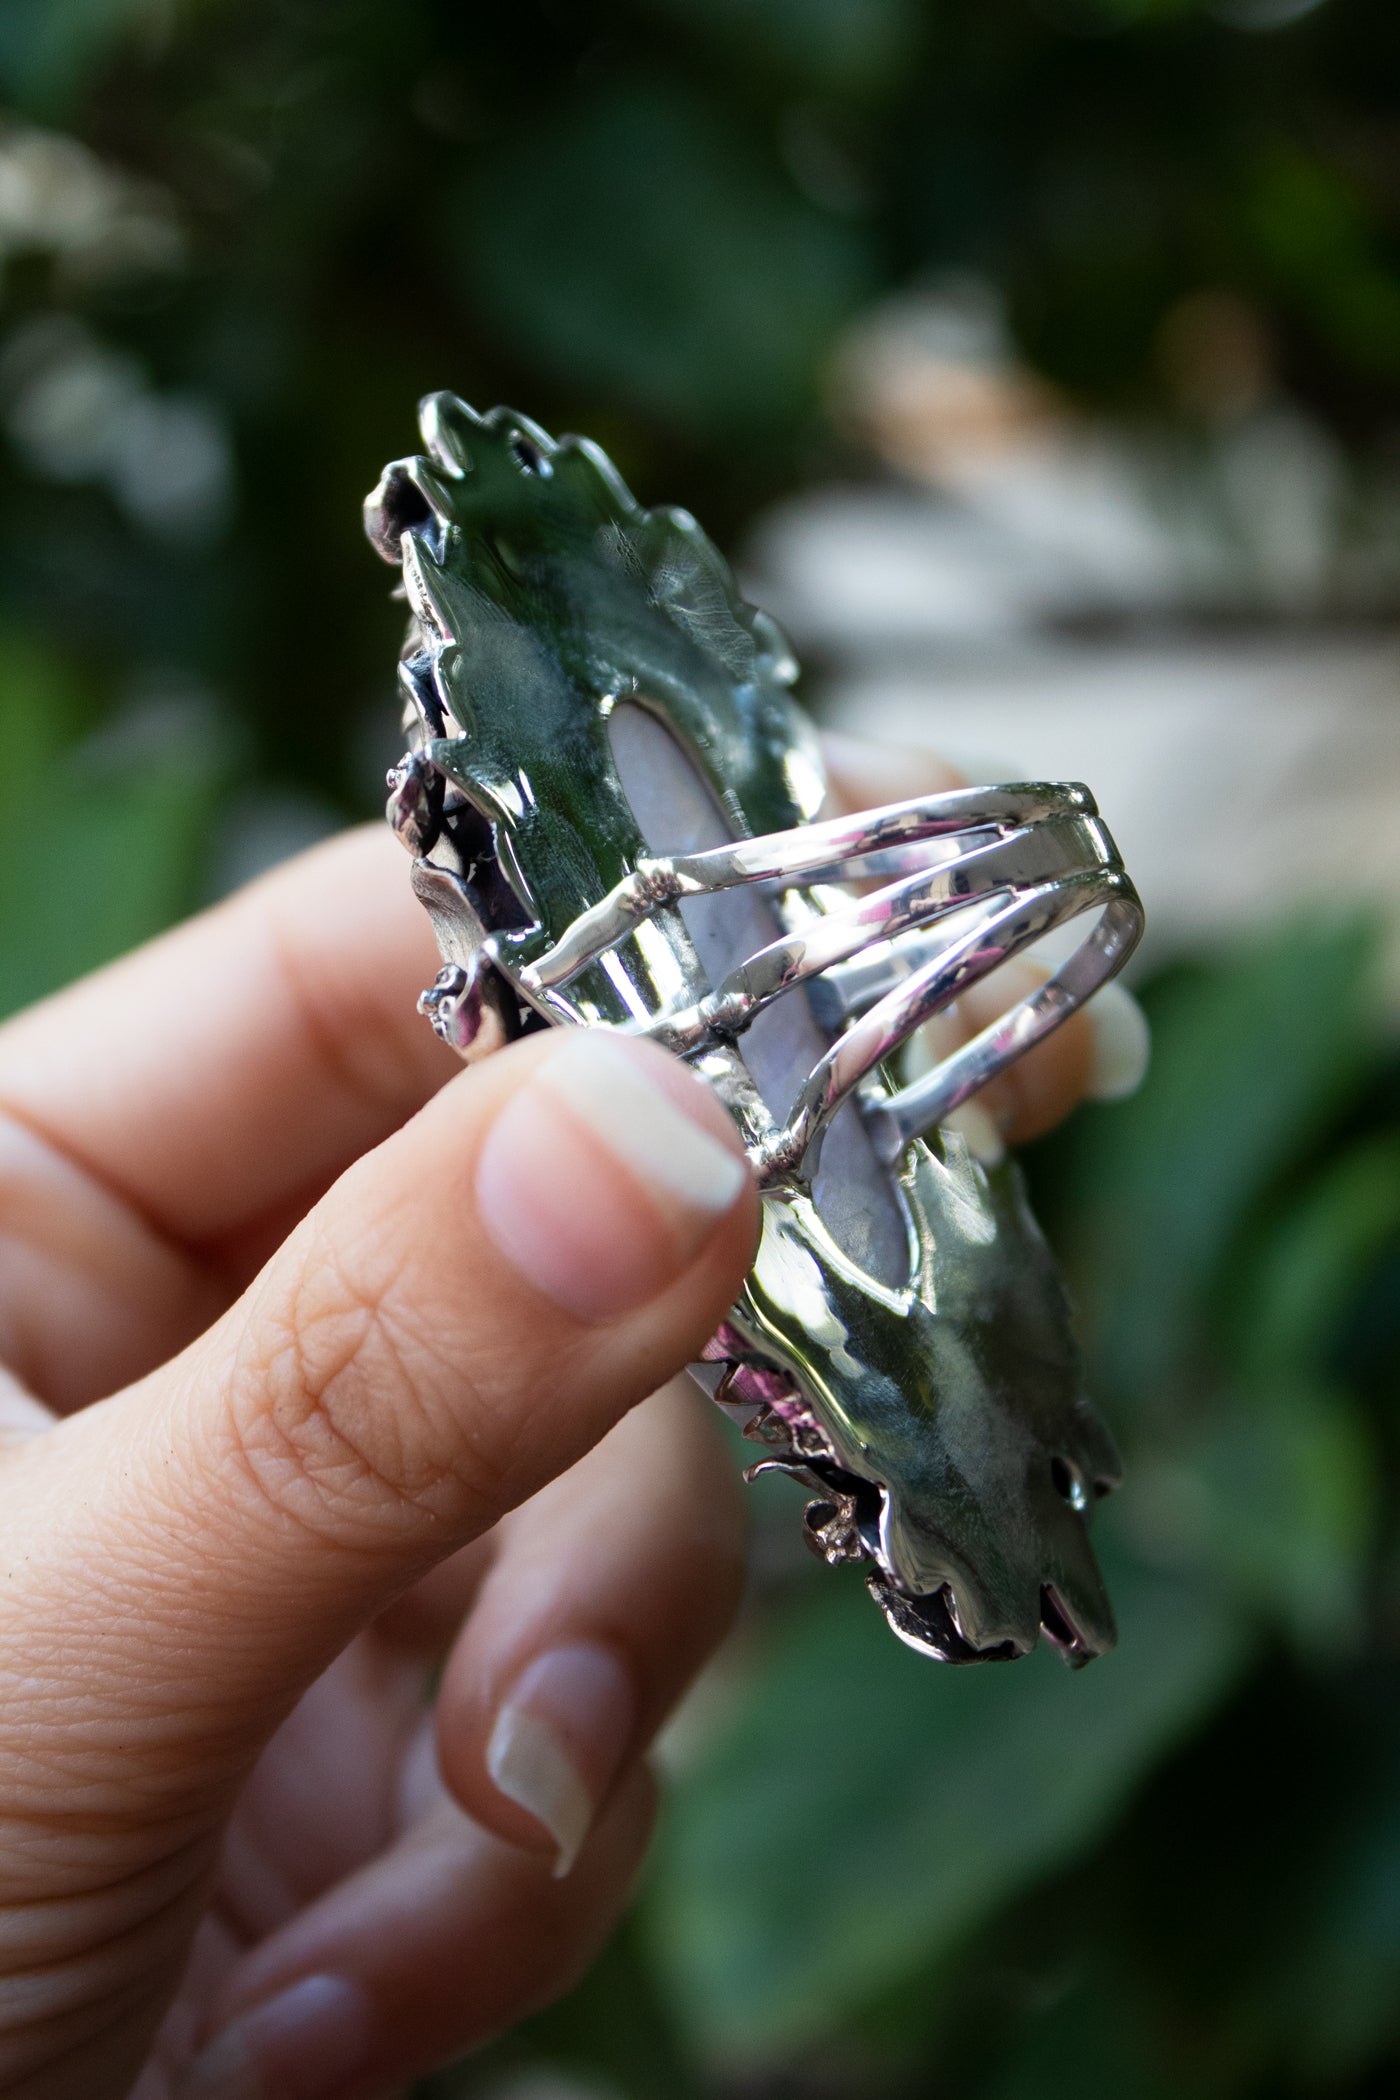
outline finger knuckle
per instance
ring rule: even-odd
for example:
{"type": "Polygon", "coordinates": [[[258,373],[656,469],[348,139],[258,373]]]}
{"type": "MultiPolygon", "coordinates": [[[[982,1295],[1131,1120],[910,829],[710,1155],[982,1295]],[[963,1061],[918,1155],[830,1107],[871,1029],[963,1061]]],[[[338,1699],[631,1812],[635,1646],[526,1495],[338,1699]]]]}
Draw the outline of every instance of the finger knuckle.
{"type": "MultiPolygon", "coordinates": [[[[321,914],[308,914],[305,891],[286,889],[273,881],[262,898],[270,953],[291,1024],[303,1038],[313,1065],[326,1087],[358,1105],[372,1125],[400,1117],[416,1107],[427,1091],[418,1059],[406,1054],[402,1016],[371,980],[362,985],[348,984],[338,955],[327,950],[321,914]],[[354,1013],[347,1013],[347,998],[354,996],[354,1013]]],[[[342,840],[330,851],[353,854],[359,841],[342,840]]]]}

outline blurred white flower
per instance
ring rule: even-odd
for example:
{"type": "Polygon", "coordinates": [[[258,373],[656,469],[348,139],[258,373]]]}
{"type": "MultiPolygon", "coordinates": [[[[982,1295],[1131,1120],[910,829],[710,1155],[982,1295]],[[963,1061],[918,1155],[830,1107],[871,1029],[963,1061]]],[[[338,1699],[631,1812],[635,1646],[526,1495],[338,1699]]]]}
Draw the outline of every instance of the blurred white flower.
{"type": "Polygon", "coordinates": [[[961,284],[883,304],[853,335],[837,379],[846,422],[895,473],[808,490],[772,508],[750,535],[745,587],[790,630],[798,652],[825,660],[824,714],[836,728],[936,747],[976,779],[1084,778],[1095,791],[1149,906],[1148,957],[1277,919],[1279,911],[1378,905],[1393,929],[1389,985],[1400,1013],[1400,708],[1400,636],[1400,478],[1392,462],[1355,463],[1281,390],[1265,327],[1243,304],[1214,292],[1183,301],[1163,328],[1163,368],[1192,426],[1181,435],[1078,415],[1018,364],[992,293],[961,284]]]}
{"type": "MultiPolygon", "coordinates": [[[[1237,297],[1205,292],[1184,300],[1165,318],[1159,347],[1164,376],[1190,420],[1189,430],[1129,425],[1080,414],[1018,360],[995,291],[974,280],[957,280],[883,301],[852,330],[835,370],[835,407],[844,424],[920,493],[903,501],[905,556],[886,568],[879,616],[896,632],[966,634],[1046,619],[1075,621],[1208,614],[1390,613],[1400,586],[1400,543],[1393,528],[1400,497],[1394,470],[1375,464],[1366,483],[1324,430],[1282,394],[1263,322],[1237,297]]],[[[814,624],[822,634],[850,619],[851,588],[816,562],[802,566],[814,624]]],[[[810,499],[798,498],[778,532],[821,537],[810,499]]],[[[876,595],[864,584],[857,593],[873,614],[876,595]]],[[[772,521],[758,565],[771,561],[772,521]]]]}
{"type": "Polygon", "coordinates": [[[13,255],[37,252],[55,257],[62,282],[68,286],[178,265],[185,247],[171,198],[158,186],[115,169],[75,139],[0,115],[0,267],[13,255]]]}
{"type": "Polygon", "coordinates": [[[480,2100],[623,2100],[616,2086],[600,2084],[592,2080],[584,2081],[568,2074],[545,2071],[531,2071],[510,2078],[504,2083],[491,2085],[480,2100]]]}
{"type": "Polygon", "coordinates": [[[232,460],[226,425],[216,406],[194,393],[145,393],[133,402],[123,425],[111,475],[112,491],[129,515],[155,533],[172,538],[214,539],[230,515],[232,490],[232,460]]]}
{"type": "Polygon", "coordinates": [[[14,332],[0,352],[0,415],[13,446],[34,472],[54,481],[104,485],[132,520],[157,536],[208,544],[229,520],[233,490],[232,448],[224,417],[215,403],[193,392],[155,390],[138,359],[104,344],[70,316],[49,316],[14,332]]]}

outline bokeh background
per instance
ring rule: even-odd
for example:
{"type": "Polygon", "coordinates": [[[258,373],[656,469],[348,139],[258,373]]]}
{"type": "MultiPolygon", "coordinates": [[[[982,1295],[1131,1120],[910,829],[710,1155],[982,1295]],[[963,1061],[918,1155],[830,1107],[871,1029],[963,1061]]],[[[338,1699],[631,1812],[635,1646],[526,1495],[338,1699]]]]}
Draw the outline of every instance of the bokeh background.
{"type": "Polygon", "coordinates": [[[829,722],[937,742],[978,771],[1089,778],[1147,895],[1153,922],[1136,980],[1157,1032],[1153,1077],[1132,1103],[1086,1111],[1029,1160],[1038,1203],[1071,1271],[1096,1387],[1130,1464],[1099,1531],[1123,1625],[1119,1652],[1075,1678],[1046,1653],[1008,1671],[940,1672],[888,1638],[858,1584],[806,1563],[783,1485],[754,1490],[755,1574],[744,1626],[668,1740],[673,1797],[646,1889],[599,1970],[564,2004],[431,2089],[472,2100],[1180,2100],[1400,2093],[1400,800],[1400,11],[1391,0],[85,0],[2,0],[0,26],[0,1009],[26,1001],[379,801],[395,742],[397,617],[357,515],[382,460],[412,448],[415,397],[439,385],[601,438],[643,499],[692,506],[798,641],[810,704],[829,722]]]}

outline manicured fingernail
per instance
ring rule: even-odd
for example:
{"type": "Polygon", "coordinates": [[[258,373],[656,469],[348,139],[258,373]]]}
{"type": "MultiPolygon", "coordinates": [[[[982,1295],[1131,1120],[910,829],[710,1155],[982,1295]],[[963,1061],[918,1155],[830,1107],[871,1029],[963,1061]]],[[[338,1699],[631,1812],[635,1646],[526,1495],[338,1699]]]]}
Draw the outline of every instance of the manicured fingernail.
{"type": "Polygon", "coordinates": [[[977,1099],[969,1099],[944,1118],[944,1127],[960,1135],[974,1158],[987,1167],[998,1165],[1005,1158],[1006,1146],[1001,1131],[988,1109],[977,1099]]]}
{"type": "Polygon", "coordinates": [[[530,1664],[512,1686],[498,1714],[485,1755],[489,1775],[497,1789],[542,1824],[558,1848],[554,1873],[561,1878],[571,1870],[603,1799],[617,1773],[636,1726],[636,1698],[631,1676],[611,1649],[582,1643],[549,1651],[530,1664]]]}
{"type": "Polygon", "coordinates": [[[235,2020],[196,2058],[175,2088],[175,2100],[328,2100],[368,2063],[373,2033],[373,2012],[360,1988],[342,1977],[318,1975],[305,1978],[235,2020]]]}
{"type": "Polygon", "coordinates": [[[1089,1002],[1086,1010],[1092,1026],[1092,1062],[1087,1094],[1090,1099],[1106,1101],[1122,1100],[1136,1091],[1145,1077],[1150,1060],[1151,1039],[1149,1023],[1140,1005],[1124,985],[1109,983],[1089,1002]]]}
{"type": "Polygon", "coordinates": [[[511,1099],[488,1135],[477,1165],[477,1192],[483,1226],[498,1248],[547,1296],[584,1319],[606,1319],[644,1303],[675,1279],[697,1254],[718,1218],[732,1208],[749,1174],[737,1130],[702,1081],[677,1061],[598,1030],[565,1034],[525,1087],[511,1099]]]}

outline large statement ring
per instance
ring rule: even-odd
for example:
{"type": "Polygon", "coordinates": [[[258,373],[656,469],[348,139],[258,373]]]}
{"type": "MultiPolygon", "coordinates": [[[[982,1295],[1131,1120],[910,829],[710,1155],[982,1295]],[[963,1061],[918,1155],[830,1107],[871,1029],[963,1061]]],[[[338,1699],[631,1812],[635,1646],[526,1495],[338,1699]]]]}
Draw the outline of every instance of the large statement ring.
{"type": "Polygon", "coordinates": [[[960,1104],[1063,1021],[1123,964],[1142,928],[1141,905],[1086,788],[1037,783],[959,790],[830,820],[816,737],[789,693],[797,667],[774,623],[743,600],[723,559],[686,512],[641,509],[596,446],[436,394],[421,409],[425,453],[391,463],[365,508],[370,539],[400,573],[411,616],[400,668],[409,749],[391,776],[390,819],[413,856],[413,885],[433,916],[445,967],[422,1003],[437,1029],[469,1060],[546,1025],[604,1027],[649,1037],[696,1067],[733,1115],[762,1186],[763,1229],[752,1273],[696,1373],[776,1466],[812,1489],[805,1533],[825,1559],[858,1563],[899,1637],[932,1656],[959,1662],[1022,1654],[1044,1634],[1076,1663],[1112,1644],[1113,1619],[1087,1536],[1091,1505],[1119,1476],[1113,1441],[1087,1400],[1060,1282],[1011,1163],[986,1168],[945,1121],[960,1104]],[[1043,936],[1083,918],[1088,934],[1046,982],[912,1083],[902,1083],[893,1055],[916,1028],[1043,936]]]}

